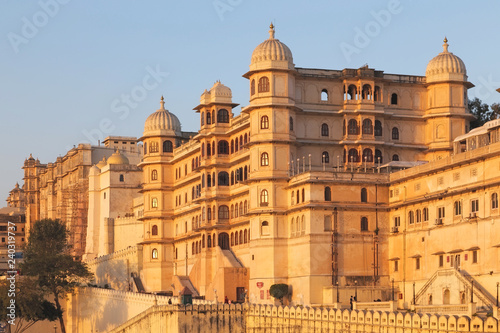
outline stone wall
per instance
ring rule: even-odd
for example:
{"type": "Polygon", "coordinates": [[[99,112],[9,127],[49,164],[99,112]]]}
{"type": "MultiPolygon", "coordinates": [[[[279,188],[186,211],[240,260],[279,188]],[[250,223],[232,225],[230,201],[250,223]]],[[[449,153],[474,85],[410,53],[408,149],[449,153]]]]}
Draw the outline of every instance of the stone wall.
{"type": "Polygon", "coordinates": [[[92,288],[85,288],[69,298],[67,313],[68,317],[67,322],[68,332],[89,332],[93,331],[118,333],[125,332],[249,332],[253,333],[290,332],[440,332],[500,332],[497,319],[490,317],[483,319],[477,317],[442,315],[402,312],[342,310],[323,308],[295,307],[286,307],[267,305],[215,304],[196,300],[193,306],[176,305],[178,299],[172,298],[173,305],[168,304],[169,297],[149,294],[140,294],[92,288]]]}
{"type": "Polygon", "coordinates": [[[130,280],[131,272],[139,275],[142,268],[142,245],[137,245],[139,246],[130,247],[86,262],[91,272],[94,273],[95,279],[94,283],[103,288],[106,284],[111,288],[126,291],[131,290],[130,280]]]}

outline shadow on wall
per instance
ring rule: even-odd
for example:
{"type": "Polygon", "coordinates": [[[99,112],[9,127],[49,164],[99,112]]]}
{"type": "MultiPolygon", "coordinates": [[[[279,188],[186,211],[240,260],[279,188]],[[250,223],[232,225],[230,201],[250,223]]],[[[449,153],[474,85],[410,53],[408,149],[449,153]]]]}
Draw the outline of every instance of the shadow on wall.
{"type": "Polygon", "coordinates": [[[111,289],[126,291],[130,291],[130,267],[127,267],[126,258],[125,260],[115,261],[115,260],[103,262],[98,264],[95,273],[95,282],[99,287],[103,287],[107,284],[111,289]]]}

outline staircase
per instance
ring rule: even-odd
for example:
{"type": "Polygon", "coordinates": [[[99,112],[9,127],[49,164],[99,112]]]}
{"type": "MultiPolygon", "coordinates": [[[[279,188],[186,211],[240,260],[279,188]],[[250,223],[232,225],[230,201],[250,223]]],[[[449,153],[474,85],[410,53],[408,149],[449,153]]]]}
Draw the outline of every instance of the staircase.
{"type": "Polygon", "coordinates": [[[444,269],[436,271],[433,275],[419,291],[416,295],[415,299],[415,303],[418,304],[420,299],[426,292],[433,283],[438,277],[447,276],[452,276],[460,281],[468,290],[472,289],[472,280],[474,283],[473,292],[475,298],[479,300],[483,303],[483,307],[485,307],[489,310],[493,309],[494,306],[496,306],[496,299],[490,295],[488,291],[483,287],[472,277],[464,271],[459,271],[453,268],[448,269],[444,269]]]}

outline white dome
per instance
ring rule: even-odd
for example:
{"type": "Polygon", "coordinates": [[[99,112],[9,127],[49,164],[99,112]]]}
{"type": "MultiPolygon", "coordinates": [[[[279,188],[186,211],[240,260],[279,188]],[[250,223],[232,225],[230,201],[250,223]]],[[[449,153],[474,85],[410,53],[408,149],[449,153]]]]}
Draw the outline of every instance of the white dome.
{"type": "Polygon", "coordinates": [[[426,69],[426,74],[427,82],[446,81],[452,80],[457,81],[467,81],[466,68],[464,63],[459,57],[448,51],[448,45],[447,40],[445,37],[443,47],[443,51],[429,62],[426,69]]]}
{"type": "Polygon", "coordinates": [[[274,38],[275,33],[273,25],[271,23],[269,32],[271,37],[259,45],[253,50],[250,67],[250,70],[259,70],[271,68],[280,69],[294,69],[292,52],[285,44],[274,38]]]}
{"type": "Polygon", "coordinates": [[[162,96],[161,101],[161,108],[149,116],[146,120],[144,128],[144,136],[155,136],[159,135],[176,136],[181,136],[181,125],[179,119],[173,114],[164,108],[164,100],[162,96]]]}

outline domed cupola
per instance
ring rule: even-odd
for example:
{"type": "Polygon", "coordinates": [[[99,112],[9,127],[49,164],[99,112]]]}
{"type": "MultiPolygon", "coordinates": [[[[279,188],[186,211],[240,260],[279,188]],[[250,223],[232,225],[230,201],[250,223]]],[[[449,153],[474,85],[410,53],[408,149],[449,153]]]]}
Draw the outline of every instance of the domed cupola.
{"type": "Polygon", "coordinates": [[[143,137],[159,136],[181,136],[181,124],[178,118],[173,114],[166,110],[164,104],[165,104],[163,95],[160,103],[162,107],[148,117],[145,123],[143,137]]]}
{"type": "Polygon", "coordinates": [[[122,154],[121,153],[118,149],[117,151],[110,156],[107,160],[107,164],[112,165],[110,164],[119,165],[124,165],[129,164],[129,161],[127,157],[122,154]]]}
{"type": "Polygon", "coordinates": [[[270,37],[255,48],[252,54],[250,67],[250,71],[253,71],[269,69],[279,69],[294,70],[293,58],[291,50],[282,42],[275,38],[275,31],[272,23],[269,31],[270,37]]]}
{"type": "Polygon", "coordinates": [[[445,81],[467,81],[466,68],[464,63],[459,57],[448,51],[448,41],[445,37],[443,47],[443,51],[429,62],[426,69],[426,79],[428,83],[432,82],[445,81]]]}

